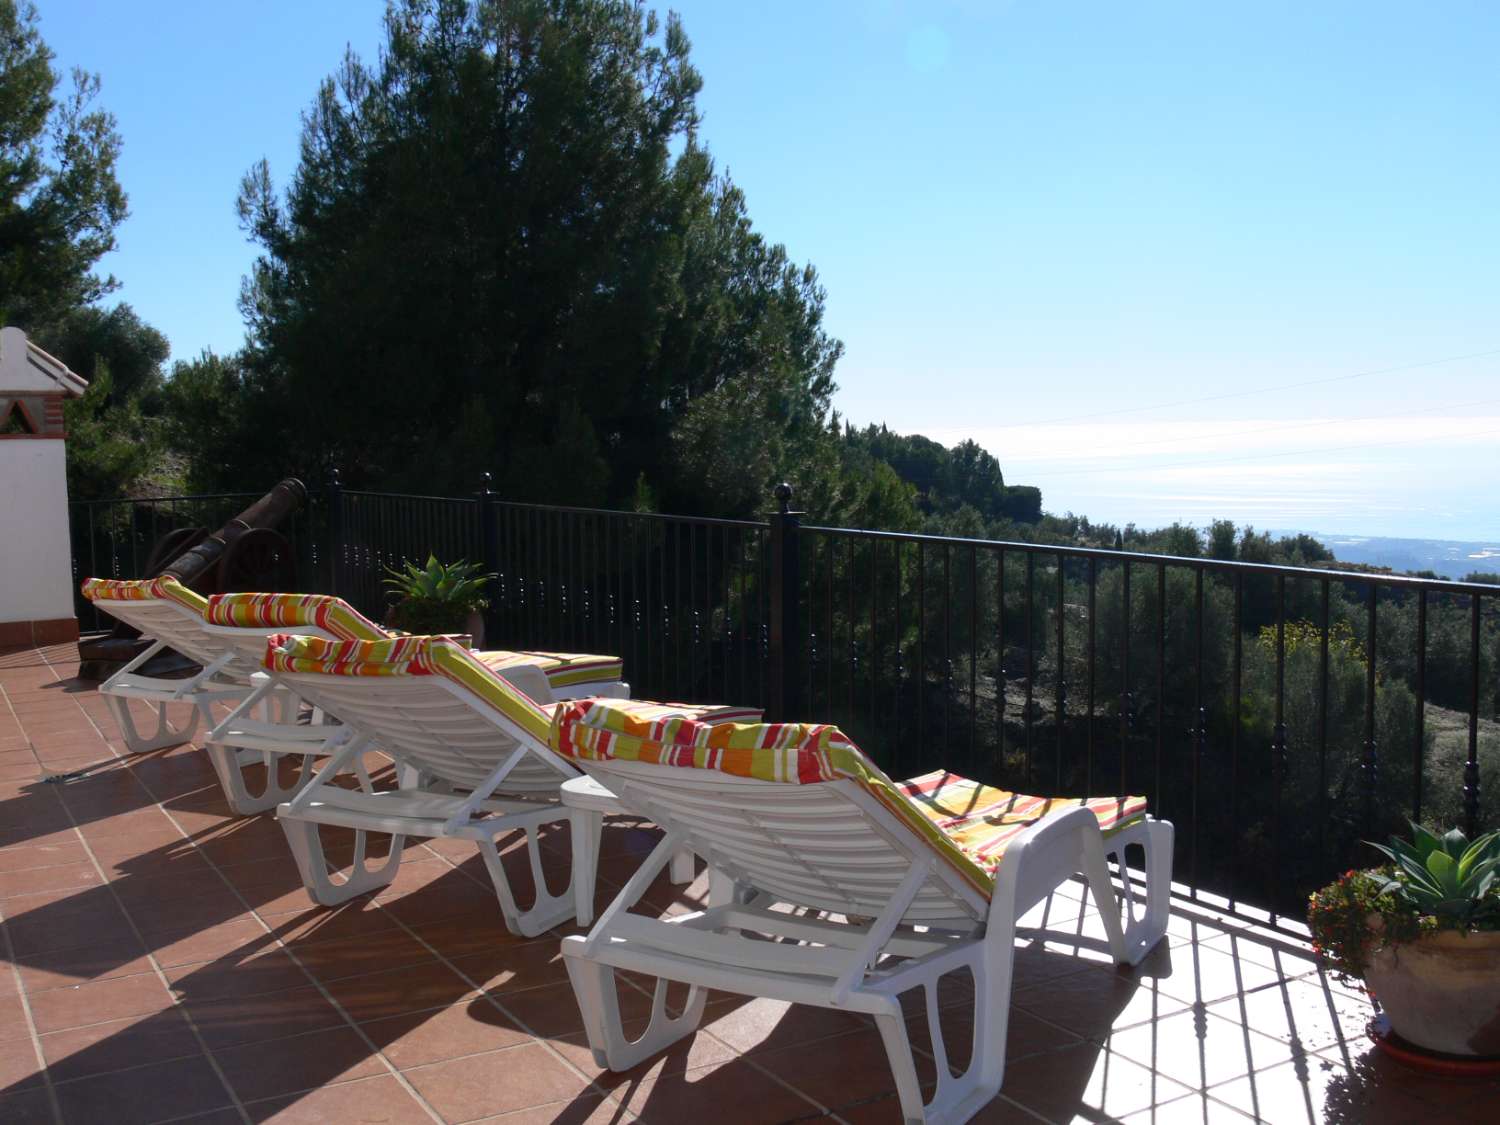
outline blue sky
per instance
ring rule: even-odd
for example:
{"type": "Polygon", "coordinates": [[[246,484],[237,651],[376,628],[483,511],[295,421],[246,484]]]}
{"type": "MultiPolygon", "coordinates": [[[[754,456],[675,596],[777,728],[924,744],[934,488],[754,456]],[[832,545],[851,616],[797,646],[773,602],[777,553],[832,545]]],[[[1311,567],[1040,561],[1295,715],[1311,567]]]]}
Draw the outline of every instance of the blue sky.
{"type": "MultiPolygon", "coordinates": [[[[999,457],[1010,482],[1039,484],[1048,510],[1145,525],[1225,516],[1260,526],[1471,539],[1500,538],[1496,469],[1500,443],[1500,210],[1500,4],[1069,3],[689,0],[678,5],[704,77],[702,138],[745,191],[758,228],[819,268],[828,291],[827,327],[847,344],[836,404],[847,417],[954,441],[973,436],[999,457]]],[[[98,71],[126,142],[120,172],[134,211],[107,266],[125,282],[119,295],[170,336],[176,356],[235,349],[243,336],[234,300],[252,255],[232,212],[239,175],[263,154],[282,183],[294,168],[299,115],[347,45],[370,58],[381,38],[379,3],[129,4],[52,0],[42,6],[42,32],[63,63],[98,71]]]]}

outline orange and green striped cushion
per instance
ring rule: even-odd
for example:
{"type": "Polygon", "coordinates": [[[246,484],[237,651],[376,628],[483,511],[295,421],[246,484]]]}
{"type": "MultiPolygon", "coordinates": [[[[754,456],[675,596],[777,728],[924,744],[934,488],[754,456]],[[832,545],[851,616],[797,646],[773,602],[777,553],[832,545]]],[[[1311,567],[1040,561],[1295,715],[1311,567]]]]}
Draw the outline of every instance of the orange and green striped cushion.
{"type": "Polygon", "coordinates": [[[586,654],[525,650],[512,652],[502,650],[478,654],[486,665],[496,671],[519,665],[530,665],[540,668],[553,689],[591,683],[619,681],[623,676],[623,660],[617,657],[586,654]]]}
{"type": "MultiPolygon", "coordinates": [[[[440,675],[460,684],[510,718],[543,746],[548,746],[553,713],[558,704],[540,704],[490,668],[490,657],[508,657],[516,654],[472,653],[449,638],[405,635],[378,641],[330,641],[312,637],[278,634],[269,638],[264,665],[274,671],[354,676],[440,675]]],[[[659,721],[666,714],[686,715],[707,725],[760,717],[759,709],[709,705],[665,704],[639,700],[617,700],[617,708],[643,722],[659,721]]]]}
{"type": "Polygon", "coordinates": [[[1091,810],[1106,837],[1146,817],[1147,799],[1141,796],[1080,798],[1063,798],[1032,796],[981,784],[947,771],[940,770],[898,783],[898,788],[928,819],[959,844],[959,848],[992,874],[1009,842],[1039,820],[1052,813],[1081,806],[1091,810]]]}
{"type": "Polygon", "coordinates": [[[372,641],[333,641],[305,636],[277,634],[269,638],[264,664],[270,671],[348,676],[442,676],[464,687],[509,718],[539,743],[546,745],[551,725],[551,707],[541,705],[493,671],[465,648],[449,638],[407,635],[372,641]]]}
{"type": "MultiPolygon", "coordinates": [[[[223,626],[283,628],[290,633],[299,628],[316,627],[340,640],[379,641],[406,634],[389,631],[365,617],[341,598],[325,595],[276,593],[239,593],[211,595],[205,616],[210,624],[223,626]]],[[[554,689],[589,683],[621,680],[624,662],[618,657],[571,653],[500,650],[477,654],[486,665],[496,671],[521,665],[538,667],[554,689]]]]}
{"type": "Polygon", "coordinates": [[[205,618],[212,625],[237,627],[316,627],[341,640],[383,640],[388,636],[385,630],[361,614],[341,598],[323,595],[275,593],[232,593],[211,595],[205,618]]]}
{"type": "Polygon", "coordinates": [[[82,593],[91,601],[131,601],[170,600],[201,615],[205,612],[208,603],[202,596],[182,585],[173,576],[162,576],[157,578],[136,580],[117,580],[94,578],[86,579],[82,586],[82,593]]]}
{"type": "MultiPolygon", "coordinates": [[[[637,761],[688,768],[715,770],[733,776],[783,784],[814,784],[845,779],[857,783],[924,840],[976,890],[988,897],[993,888],[993,875],[1007,843],[1046,812],[1080,803],[1021,797],[945,773],[946,785],[935,782],[932,775],[906,783],[895,783],[835,726],[819,724],[706,724],[679,717],[646,718],[634,715],[611,699],[587,699],[562,703],[555,710],[551,733],[553,749],[571,759],[637,761]]],[[[1145,799],[1130,798],[1116,808],[1114,799],[1087,803],[1109,831],[1145,816],[1145,799]]]]}

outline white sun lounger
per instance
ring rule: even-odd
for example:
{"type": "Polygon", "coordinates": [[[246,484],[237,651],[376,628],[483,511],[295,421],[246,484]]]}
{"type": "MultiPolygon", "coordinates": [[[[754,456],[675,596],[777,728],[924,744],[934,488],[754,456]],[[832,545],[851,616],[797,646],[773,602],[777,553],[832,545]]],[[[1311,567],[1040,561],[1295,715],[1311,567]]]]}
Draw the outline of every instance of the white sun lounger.
{"type": "MultiPolygon", "coordinates": [[[[393,635],[336,596],[272,593],[213,594],[206,602],[201,629],[207,642],[217,648],[231,648],[252,667],[262,669],[268,637],[280,633],[291,633],[338,641],[379,641],[392,639],[393,635]]],[[[313,755],[320,752],[327,735],[321,728],[322,708],[315,708],[312,724],[265,719],[263,701],[276,694],[296,696],[276,677],[260,671],[261,684],[211,730],[205,741],[211,753],[250,751],[264,756],[268,772],[274,772],[274,755],[303,754],[304,771],[291,786],[270,789],[255,799],[231,800],[237,811],[250,812],[273,808],[294,796],[309,777],[313,755]]],[[[487,666],[512,680],[534,697],[546,701],[581,694],[612,696],[628,695],[628,685],[619,682],[623,663],[614,657],[567,653],[495,651],[476,654],[487,666]]],[[[365,782],[361,760],[354,759],[354,771],[365,782]]],[[[409,786],[419,783],[415,777],[406,780],[409,786]]]]}
{"type": "MultiPolygon", "coordinates": [[[[333,756],[307,787],[277,809],[308,892],[318,903],[333,904],[386,884],[396,875],[405,836],[472,839],[484,859],[509,929],[533,936],[578,913],[571,882],[582,868],[592,873],[597,854],[574,854],[569,889],[555,896],[548,890],[542,869],[538,834],[544,824],[600,817],[598,810],[573,810],[558,801],[563,781],[580,776],[573,764],[551,752],[547,740],[555,704],[540,704],[458,644],[441,637],[403,637],[380,641],[331,642],[311,637],[277,635],[268,640],[264,666],[298,695],[339,717],[343,725],[324,746],[333,756]],[[418,786],[385,792],[357,792],[331,784],[333,777],[372,743],[422,780],[418,786]],[[524,829],[536,899],[528,909],[518,907],[496,845],[497,836],[524,829]],[[331,878],[318,826],[338,825],[356,831],[355,861],[342,882],[331,878]],[[377,869],[364,864],[369,832],[392,834],[390,857],[377,869]]],[[[616,706],[638,714],[683,714],[730,720],[759,712],[722,708],[699,708],[622,700],[616,706]]],[[[590,831],[574,831],[574,840],[589,839],[590,831]]]]}
{"type": "Polygon", "coordinates": [[[868,1013],[881,1031],[906,1121],[965,1122],[997,1094],[1003,1079],[1016,920],[1074,874],[1083,874],[1106,927],[1109,951],[1119,963],[1137,963],[1165,932],[1172,857],[1172,826],[1145,816],[1144,798],[1046,801],[985,787],[945,773],[895,784],[834,727],[790,724],[710,727],[678,719],[645,724],[603,700],[564,704],[554,718],[553,747],[665,830],[664,838],[585,937],[565,937],[562,948],[596,1062],[625,1070],[696,1029],[709,988],[868,1013]],[[686,846],[705,858],[714,874],[708,909],[664,920],[630,913],[671,856],[686,846]],[[965,968],[973,977],[975,1000],[971,1060],[962,1075],[952,1075],[938,1014],[938,978],[965,968]],[[620,970],[658,978],[650,1024],[634,1041],[625,1035],[613,977],[620,970]],[[900,996],[920,988],[938,1079],[930,1100],[923,1099],[900,996]],[[1147,890],[1139,902],[1125,877],[1123,899],[1117,902],[1105,858],[1134,844],[1144,849],[1147,890]],[[665,1000],[670,980],[690,985],[682,1012],[669,1016],[665,1000]]]}
{"type": "Polygon", "coordinates": [[[169,576],[155,579],[122,581],[93,578],[83,583],[83,594],[102,610],[138,629],[152,644],[99,686],[129,753],[140,753],[190,742],[201,721],[213,725],[212,704],[241,701],[250,693],[257,662],[238,657],[235,652],[203,636],[203,614],[207,601],[169,576]],[[146,676],[137,670],[164,649],[171,649],[200,664],[200,672],[182,679],[146,676]],[[156,731],[143,734],[129,708],[130,701],[143,702],[156,718],[156,731]],[[168,704],[183,703],[190,709],[179,725],[172,724],[168,704]]]}

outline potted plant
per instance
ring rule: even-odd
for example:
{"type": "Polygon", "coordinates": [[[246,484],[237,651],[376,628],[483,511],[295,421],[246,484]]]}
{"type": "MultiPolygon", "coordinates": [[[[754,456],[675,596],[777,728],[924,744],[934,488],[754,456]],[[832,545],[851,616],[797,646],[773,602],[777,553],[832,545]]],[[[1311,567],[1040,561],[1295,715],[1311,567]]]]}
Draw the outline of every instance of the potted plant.
{"type": "Polygon", "coordinates": [[[1500,832],[1491,832],[1471,842],[1457,828],[1439,836],[1413,823],[1411,840],[1393,838],[1389,847],[1371,844],[1392,862],[1379,868],[1351,871],[1311,897],[1308,917],[1316,951],[1346,979],[1359,978],[1378,1001],[1397,1036],[1424,1050],[1473,1059],[1500,1058],[1500,832]]]}
{"type": "Polygon", "coordinates": [[[495,574],[479,574],[480,564],[463,561],[444,566],[430,553],[424,567],[407,561],[400,569],[387,568],[388,577],[383,581],[397,596],[387,615],[387,625],[416,634],[467,634],[476,647],[483,643],[483,621],[482,612],[489,604],[483,593],[486,584],[495,574]]]}

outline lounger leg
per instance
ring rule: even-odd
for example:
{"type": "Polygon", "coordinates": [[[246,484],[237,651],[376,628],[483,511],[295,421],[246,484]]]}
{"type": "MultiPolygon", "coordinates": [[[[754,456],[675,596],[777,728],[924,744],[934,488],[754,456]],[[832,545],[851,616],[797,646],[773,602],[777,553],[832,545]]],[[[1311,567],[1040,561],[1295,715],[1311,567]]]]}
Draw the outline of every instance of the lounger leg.
{"type": "Polygon", "coordinates": [[[669,982],[664,978],[658,978],[654,995],[651,1019],[645,1032],[636,1040],[630,1041],[624,1033],[613,968],[583,956],[564,956],[569,976],[583,1017],[591,1051],[597,1064],[615,1071],[627,1070],[697,1030],[706,1004],[707,989],[691,985],[684,1010],[674,1018],[666,1013],[665,1001],[669,982]]]}
{"type": "Polygon", "coordinates": [[[280,754],[267,751],[243,751],[217,743],[210,743],[204,748],[214,768],[231,809],[238,815],[252,815],[271,809],[295,796],[310,778],[313,755],[305,755],[295,778],[289,785],[282,785],[278,779],[280,754]],[[245,767],[262,763],[266,771],[265,785],[260,793],[252,793],[245,781],[245,767]]]}
{"type": "Polygon", "coordinates": [[[674,854],[670,862],[669,879],[673,884],[682,885],[692,884],[696,876],[695,856],[690,850],[684,849],[674,854]]]}
{"type": "Polygon", "coordinates": [[[154,734],[148,736],[141,733],[129,708],[129,699],[105,693],[104,698],[124,742],[128,753],[137,754],[179,745],[190,742],[197,730],[200,716],[198,707],[192,707],[188,718],[183,726],[175,728],[171,725],[166,702],[146,703],[157,719],[157,728],[154,734]]]}
{"type": "Polygon", "coordinates": [[[368,833],[356,828],[354,859],[346,878],[340,882],[334,882],[330,875],[336,871],[327,861],[317,822],[279,817],[305,886],[312,900],[320,905],[333,906],[388,884],[394,879],[402,857],[404,837],[396,834],[391,837],[390,852],[384,864],[377,868],[368,867],[365,857],[368,833]]]}
{"type": "MultiPolygon", "coordinates": [[[[531,907],[523,911],[518,908],[495,843],[492,839],[476,841],[491,876],[507,928],[513,933],[528,937],[536,936],[574,916],[577,908],[572,885],[578,867],[573,865],[573,877],[568,888],[561,895],[554,895],[548,890],[540,860],[540,848],[535,826],[526,830],[528,854],[535,888],[535,897],[531,907]]],[[[575,814],[569,809],[566,816],[570,821],[575,814]]]]}
{"type": "Polygon", "coordinates": [[[898,1000],[893,1000],[893,1010],[878,1014],[874,1018],[886,1050],[891,1071],[895,1080],[904,1123],[921,1123],[928,1120],[905,1020],[898,1000]]]}
{"type": "Polygon", "coordinates": [[[1128,886],[1129,872],[1125,862],[1125,848],[1139,843],[1145,850],[1147,887],[1144,913],[1137,916],[1136,907],[1129,892],[1118,901],[1115,895],[1102,849],[1091,847],[1084,850],[1084,874],[1088,880],[1091,895],[1105,925],[1112,956],[1117,963],[1134,965],[1140,963],[1165,933],[1168,919],[1174,828],[1169,822],[1151,820],[1116,837],[1109,842],[1121,860],[1121,879],[1128,886]]]}
{"type": "Polygon", "coordinates": [[[588,927],[593,921],[597,870],[603,814],[595,810],[575,809],[571,818],[572,872],[571,876],[575,906],[575,920],[579,926],[588,927]]]}

